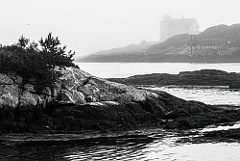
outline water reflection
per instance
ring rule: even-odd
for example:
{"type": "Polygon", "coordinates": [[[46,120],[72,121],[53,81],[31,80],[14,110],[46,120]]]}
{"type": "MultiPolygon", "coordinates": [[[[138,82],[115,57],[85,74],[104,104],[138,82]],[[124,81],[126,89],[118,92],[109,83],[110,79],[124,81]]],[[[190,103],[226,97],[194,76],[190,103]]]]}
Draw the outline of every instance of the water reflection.
{"type": "Polygon", "coordinates": [[[199,134],[193,135],[189,135],[189,131],[182,132],[176,131],[166,131],[159,129],[152,130],[146,130],[144,134],[136,135],[126,135],[118,137],[104,137],[74,141],[59,141],[55,142],[51,141],[41,142],[1,142],[0,147],[0,161],[30,161],[34,160],[45,161],[72,161],[117,160],[129,160],[148,161],[150,160],[155,161],[164,160],[169,161],[178,160],[182,161],[189,160],[199,161],[226,160],[238,160],[239,156],[240,144],[235,142],[231,143],[204,143],[194,144],[186,142],[178,142],[179,139],[193,137],[197,136],[199,134]]]}
{"type": "Polygon", "coordinates": [[[140,152],[147,147],[145,146],[154,140],[144,135],[139,137],[133,136],[134,137],[102,138],[88,139],[76,141],[59,142],[2,142],[0,146],[0,161],[15,161],[20,160],[18,161],[37,160],[41,161],[48,160],[63,160],[61,161],[70,160],[109,160],[109,158],[120,160],[127,160],[130,158],[135,159],[133,158],[143,159],[147,156],[140,152]]]}
{"type": "Polygon", "coordinates": [[[223,130],[236,129],[240,128],[240,122],[236,122],[236,123],[232,125],[227,125],[223,126],[219,125],[221,126],[209,126],[205,128],[204,127],[201,131],[200,129],[200,132],[207,132],[216,131],[223,130]]]}
{"type": "Polygon", "coordinates": [[[121,139],[112,139],[105,142],[107,140],[101,140],[99,145],[93,145],[85,147],[79,146],[73,147],[75,148],[68,149],[68,154],[64,156],[65,159],[70,160],[107,160],[111,159],[118,160],[129,160],[131,157],[131,160],[138,159],[143,159],[147,157],[141,152],[141,151],[146,148],[146,145],[150,143],[152,139],[146,139],[148,138],[142,139],[127,139],[123,138],[121,139]]]}
{"type": "MultiPolygon", "coordinates": [[[[169,161],[175,161],[173,160],[180,161],[217,161],[236,161],[240,159],[239,155],[240,145],[239,143],[203,143],[201,144],[183,144],[169,148],[168,148],[163,151],[151,151],[148,155],[149,158],[156,161],[160,159],[160,160],[169,161]]],[[[155,147],[152,148],[155,149],[155,147]]]]}

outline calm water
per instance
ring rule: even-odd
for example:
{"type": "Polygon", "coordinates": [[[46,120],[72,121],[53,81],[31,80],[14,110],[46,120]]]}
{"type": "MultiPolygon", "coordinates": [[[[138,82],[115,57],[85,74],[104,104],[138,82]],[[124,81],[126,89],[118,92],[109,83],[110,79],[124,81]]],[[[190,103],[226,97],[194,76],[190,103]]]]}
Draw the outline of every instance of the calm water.
{"type": "MultiPolygon", "coordinates": [[[[233,161],[240,161],[240,143],[236,141],[228,142],[221,142],[189,143],[176,142],[180,139],[199,136],[198,135],[185,135],[189,132],[184,130],[184,134],[178,131],[168,131],[160,129],[144,129],[146,130],[123,132],[120,137],[98,137],[90,139],[83,139],[79,136],[80,140],[70,141],[49,141],[45,142],[37,141],[0,141],[0,161],[30,161],[34,160],[45,161],[57,160],[64,161],[80,161],[84,160],[88,161],[101,160],[123,160],[127,161],[131,160],[146,161],[233,161]]],[[[161,64],[153,63],[149,64],[145,63],[124,64],[118,63],[105,64],[93,63],[82,63],[78,65],[84,70],[94,75],[101,77],[124,77],[136,74],[155,73],[177,73],[180,71],[193,70],[207,68],[213,68],[225,70],[231,72],[240,72],[240,64],[185,64],[187,63],[171,64],[167,63],[161,64]]],[[[216,88],[204,87],[161,87],[152,89],[157,90],[163,90],[182,98],[189,100],[198,100],[210,104],[223,104],[240,105],[240,91],[236,90],[231,90],[221,87],[216,88]]],[[[239,122],[232,126],[207,127],[203,129],[194,129],[201,134],[203,132],[223,129],[236,128],[240,128],[240,123],[239,122]]]]}
{"type": "Polygon", "coordinates": [[[183,63],[78,63],[79,67],[84,70],[96,76],[106,78],[117,78],[126,77],[138,74],[160,73],[166,73],[177,74],[181,71],[190,71],[204,69],[217,69],[224,70],[230,72],[240,72],[240,63],[209,64],[205,64],[183,63]]]}
{"type": "Polygon", "coordinates": [[[197,87],[178,87],[171,86],[167,87],[161,87],[149,88],[149,89],[165,91],[175,96],[188,100],[195,100],[203,102],[207,104],[218,105],[216,104],[227,105],[236,105],[240,106],[240,90],[231,90],[227,88],[221,87],[215,87],[217,88],[209,87],[205,87],[201,86],[197,87]]]}
{"type": "MultiPolygon", "coordinates": [[[[183,63],[78,63],[80,68],[94,75],[105,78],[115,78],[126,77],[139,74],[160,73],[167,73],[176,74],[182,71],[190,71],[204,69],[216,69],[223,70],[229,72],[235,72],[240,73],[240,63],[235,63],[213,64],[205,64],[183,63]]],[[[204,102],[208,104],[223,104],[236,105],[240,105],[240,90],[230,90],[223,87],[214,88],[208,87],[197,87],[191,88],[187,87],[183,88],[171,87],[173,88],[167,87],[162,87],[160,88],[153,88],[156,90],[162,90],[179,97],[188,100],[196,100],[204,102]]]]}
{"type": "MultiPolygon", "coordinates": [[[[231,141],[232,142],[218,142],[194,143],[185,143],[177,142],[177,140],[191,137],[192,138],[199,136],[202,132],[210,130],[212,131],[218,129],[210,128],[195,130],[200,132],[195,135],[189,135],[189,131],[185,131],[184,134],[176,131],[167,131],[160,129],[153,129],[143,130],[137,135],[131,135],[132,131],[119,137],[104,137],[86,140],[70,141],[60,141],[56,142],[52,141],[44,142],[20,142],[9,142],[11,141],[4,142],[0,142],[0,161],[31,161],[33,160],[42,161],[60,160],[58,161],[92,161],[97,160],[101,161],[116,160],[122,160],[129,161],[127,160],[150,161],[162,161],[160,160],[169,161],[239,161],[240,157],[239,153],[240,149],[240,143],[231,141]]],[[[238,122],[234,128],[239,128],[240,124],[238,122]]],[[[226,129],[231,128],[231,126],[224,128],[226,129]]]]}

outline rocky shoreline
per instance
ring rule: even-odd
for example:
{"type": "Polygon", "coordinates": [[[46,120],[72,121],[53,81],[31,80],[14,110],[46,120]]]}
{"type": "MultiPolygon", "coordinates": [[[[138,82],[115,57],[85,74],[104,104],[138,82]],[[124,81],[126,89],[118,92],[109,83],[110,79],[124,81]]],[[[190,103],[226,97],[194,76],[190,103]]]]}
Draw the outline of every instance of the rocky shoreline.
{"type": "Polygon", "coordinates": [[[141,75],[137,75],[125,78],[109,78],[108,80],[128,85],[141,86],[148,86],[152,85],[161,86],[173,85],[180,86],[188,85],[199,86],[226,86],[232,89],[238,88],[236,89],[240,89],[240,73],[228,72],[220,70],[208,69],[202,69],[204,70],[189,71],[181,72],[178,74],[157,73],[141,75]]]}
{"type": "Polygon", "coordinates": [[[45,89],[41,91],[36,91],[33,84],[27,84],[22,92],[19,92],[19,86],[21,82],[21,78],[15,75],[1,75],[0,90],[1,88],[0,103],[0,133],[13,133],[26,132],[36,134],[60,134],[87,133],[92,131],[104,133],[150,127],[172,129],[185,129],[198,128],[217,123],[228,122],[234,122],[240,120],[240,110],[237,108],[225,108],[209,105],[196,101],[187,101],[176,97],[161,91],[154,91],[134,88],[134,87],[108,81],[91,75],[79,69],[71,68],[61,71],[62,75],[59,80],[55,84],[53,89],[45,89]]]}

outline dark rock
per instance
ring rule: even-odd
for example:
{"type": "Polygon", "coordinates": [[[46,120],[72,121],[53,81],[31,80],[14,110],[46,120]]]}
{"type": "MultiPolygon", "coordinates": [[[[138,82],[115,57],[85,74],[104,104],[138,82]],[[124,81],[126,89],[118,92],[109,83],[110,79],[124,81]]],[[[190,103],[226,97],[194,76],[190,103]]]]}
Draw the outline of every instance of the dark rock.
{"type": "Polygon", "coordinates": [[[229,85],[229,88],[232,89],[240,89],[240,81],[237,81],[229,85]]]}
{"type": "Polygon", "coordinates": [[[206,140],[221,141],[221,140],[228,141],[226,140],[230,141],[230,139],[240,140],[240,130],[239,128],[237,129],[222,130],[216,131],[204,132],[202,136],[200,137],[195,138],[195,140],[203,139],[206,140]]]}
{"type": "Polygon", "coordinates": [[[126,78],[112,78],[108,79],[108,80],[126,84],[129,85],[141,86],[148,85],[166,86],[167,85],[186,85],[207,86],[229,86],[229,88],[240,88],[240,74],[238,73],[229,73],[224,71],[218,70],[208,69],[204,69],[202,70],[182,72],[178,74],[153,74],[139,75],[133,76],[126,78]]]}
{"type": "MultiPolygon", "coordinates": [[[[10,81],[12,77],[4,75],[4,79],[13,84],[1,86],[3,92],[0,96],[0,131],[5,132],[19,132],[21,131],[39,133],[46,133],[65,132],[89,130],[101,131],[118,130],[122,130],[141,127],[147,127],[153,125],[168,128],[193,128],[202,127],[210,124],[228,121],[235,121],[240,118],[240,115],[237,109],[224,110],[220,108],[208,105],[195,101],[187,101],[171,95],[165,92],[140,89],[95,77],[79,69],[71,68],[66,70],[62,70],[62,76],[56,83],[53,90],[47,88],[42,92],[37,92],[31,84],[26,85],[23,95],[19,96],[19,86],[10,81]],[[84,80],[91,78],[87,83],[83,86],[84,80]],[[163,121],[165,118],[166,122],[163,121]]],[[[210,77],[213,75],[222,75],[227,73],[219,71],[210,71],[205,70],[196,72],[186,73],[181,73],[179,79],[178,77],[165,74],[166,79],[162,82],[168,83],[168,79],[178,78],[177,82],[182,83],[180,78],[188,77],[193,80],[192,75],[198,78],[210,77]]],[[[150,82],[158,76],[158,74],[151,75],[150,82]]],[[[137,76],[140,81],[143,76],[137,76]]],[[[155,79],[161,82],[161,79],[155,79]]],[[[236,76],[236,73],[232,75],[236,76]]],[[[172,79],[170,82],[174,82],[172,79]]]]}

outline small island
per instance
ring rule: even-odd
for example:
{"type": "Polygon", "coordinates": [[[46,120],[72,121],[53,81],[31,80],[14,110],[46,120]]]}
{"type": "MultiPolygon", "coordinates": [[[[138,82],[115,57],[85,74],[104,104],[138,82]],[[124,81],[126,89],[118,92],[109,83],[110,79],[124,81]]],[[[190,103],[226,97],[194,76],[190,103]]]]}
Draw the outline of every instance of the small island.
{"type": "Polygon", "coordinates": [[[109,78],[108,80],[112,81],[129,85],[140,86],[172,86],[170,85],[177,86],[226,86],[227,88],[234,89],[239,89],[240,87],[240,73],[231,72],[229,73],[225,71],[212,69],[201,69],[203,70],[190,71],[180,72],[179,74],[157,73],[141,75],[136,75],[125,78],[109,78]]]}

